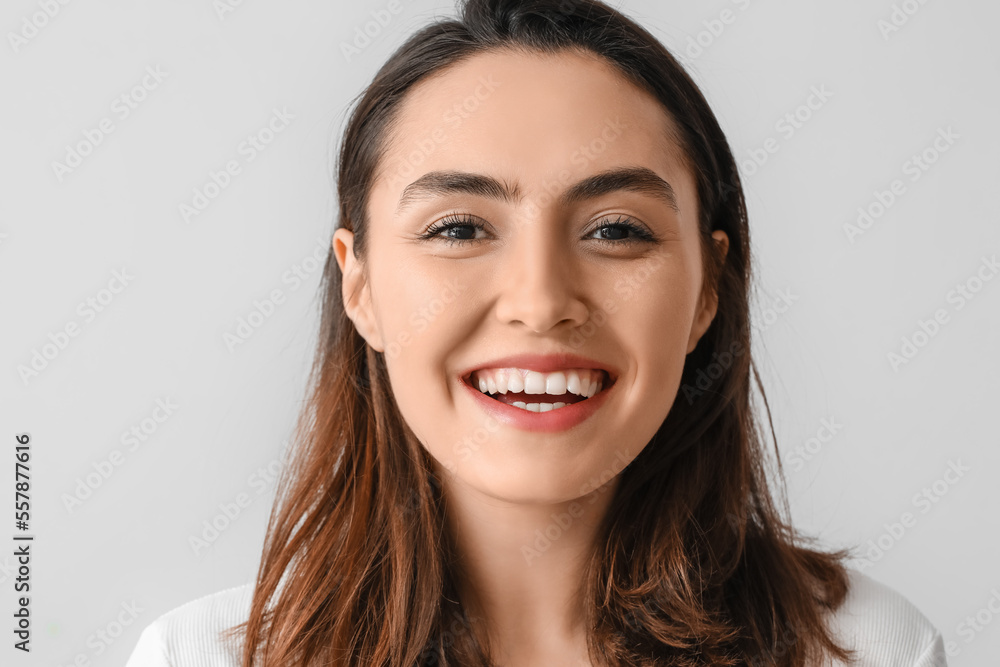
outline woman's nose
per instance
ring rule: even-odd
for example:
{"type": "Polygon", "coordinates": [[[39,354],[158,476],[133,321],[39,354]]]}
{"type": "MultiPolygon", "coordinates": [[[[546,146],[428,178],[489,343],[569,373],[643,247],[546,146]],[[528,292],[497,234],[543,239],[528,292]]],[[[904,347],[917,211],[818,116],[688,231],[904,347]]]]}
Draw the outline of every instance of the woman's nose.
{"type": "Polygon", "coordinates": [[[581,293],[583,282],[573,256],[574,249],[566,247],[564,240],[550,230],[545,229],[542,221],[534,220],[519,225],[515,238],[496,265],[499,297],[496,306],[496,316],[504,324],[520,323],[535,333],[543,333],[560,324],[572,328],[584,324],[589,317],[589,309],[584,301],[585,295],[581,293]]]}

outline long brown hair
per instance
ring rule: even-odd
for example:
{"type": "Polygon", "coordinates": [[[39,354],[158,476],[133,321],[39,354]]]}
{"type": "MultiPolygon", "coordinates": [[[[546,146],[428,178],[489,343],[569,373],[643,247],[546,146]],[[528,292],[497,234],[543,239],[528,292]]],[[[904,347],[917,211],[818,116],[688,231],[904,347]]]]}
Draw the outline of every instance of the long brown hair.
{"type": "MultiPolygon", "coordinates": [[[[340,148],[337,174],[339,225],[355,233],[354,254],[364,262],[368,224],[367,202],[393,122],[409,89],[429,75],[484,51],[507,48],[549,53],[570,49],[601,55],[627,79],[653,94],[680,129],[678,140],[697,181],[705,287],[718,291],[718,313],[686,362],[678,396],[653,440],[623,470],[586,571],[584,589],[591,660],[601,665],[806,665],[826,654],[849,658],[826,626],[824,618],[846,598],[845,552],[826,553],[796,532],[772,498],[763,432],[751,401],[751,377],[763,397],[763,387],[751,357],[748,301],[751,275],[747,213],[737,166],[719,123],[693,80],[655,37],[621,13],[596,0],[464,0],[457,20],[441,20],[418,31],[389,58],[354,105],[340,148]],[[711,231],[724,230],[730,242],[726,257],[714,255],[711,231]]],[[[319,345],[291,456],[280,477],[247,622],[229,630],[244,635],[242,667],[337,666],[491,665],[488,648],[458,596],[461,564],[445,520],[440,483],[428,453],[403,421],[391,393],[384,356],[367,345],[345,312],[339,267],[331,251],[324,268],[319,345]]]]}

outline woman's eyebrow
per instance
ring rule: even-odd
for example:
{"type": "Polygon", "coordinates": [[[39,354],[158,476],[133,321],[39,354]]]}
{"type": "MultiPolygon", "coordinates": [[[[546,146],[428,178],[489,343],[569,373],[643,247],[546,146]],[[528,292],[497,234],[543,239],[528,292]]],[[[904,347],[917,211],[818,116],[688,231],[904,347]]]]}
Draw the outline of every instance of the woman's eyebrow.
{"type": "MultiPolygon", "coordinates": [[[[432,171],[423,175],[404,189],[397,206],[397,215],[417,200],[452,194],[468,194],[493,199],[507,203],[515,203],[521,199],[521,191],[517,183],[512,186],[489,175],[458,171],[432,171]]],[[[649,194],[659,198],[669,205],[675,212],[679,212],[676,195],[672,186],[648,167],[622,167],[607,170],[586,178],[574,184],[561,195],[560,202],[564,206],[623,190],[649,194]]]]}

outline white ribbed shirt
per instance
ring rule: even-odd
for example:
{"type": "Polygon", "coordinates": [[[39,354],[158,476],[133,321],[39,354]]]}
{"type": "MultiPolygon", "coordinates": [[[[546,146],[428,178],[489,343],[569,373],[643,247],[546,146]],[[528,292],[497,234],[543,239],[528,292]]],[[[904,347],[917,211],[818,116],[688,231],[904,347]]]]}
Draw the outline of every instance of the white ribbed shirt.
{"type": "MultiPolygon", "coordinates": [[[[830,626],[843,645],[857,650],[855,667],[947,667],[942,635],[924,615],[900,593],[860,572],[849,569],[850,588],[844,603],[833,615],[830,626]]],[[[249,583],[198,598],[161,615],[144,629],[125,667],[240,667],[240,653],[238,644],[221,642],[217,633],[247,620],[254,583],[249,583]]],[[[844,663],[838,662],[833,667],[844,667],[844,663]]]]}

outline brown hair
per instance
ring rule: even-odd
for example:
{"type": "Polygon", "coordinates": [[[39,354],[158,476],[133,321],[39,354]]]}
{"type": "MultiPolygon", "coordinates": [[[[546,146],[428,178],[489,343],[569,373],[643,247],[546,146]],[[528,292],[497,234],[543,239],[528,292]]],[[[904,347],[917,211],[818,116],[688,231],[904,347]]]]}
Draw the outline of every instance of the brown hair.
{"type": "MultiPolygon", "coordinates": [[[[685,362],[681,392],[656,435],[624,470],[601,527],[584,583],[591,660],[601,665],[806,665],[827,654],[848,658],[825,624],[826,613],[838,607],[848,591],[843,552],[829,553],[808,546],[772,500],[763,431],[751,401],[751,377],[763,396],[763,387],[751,357],[748,297],[751,278],[747,214],[737,167],[719,123],[693,80],[655,37],[621,13],[596,0],[464,0],[458,20],[441,20],[418,31],[389,58],[355,104],[344,134],[338,163],[339,225],[354,232],[356,257],[366,258],[367,199],[403,97],[420,80],[483,51],[507,48],[546,54],[572,49],[602,56],[626,78],[655,96],[680,130],[679,142],[697,180],[705,285],[719,294],[717,316],[685,362]],[[725,259],[713,253],[712,230],[723,230],[731,240],[725,259]]],[[[440,486],[429,455],[404,422],[392,397],[384,357],[362,339],[345,312],[339,268],[331,251],[325,264],[318,353],[310,376],[309,399],[297,425],[296,447],[280,478],[247,621],[229,631],[243,634],[242,667],[328,665],[409,667],[413,665],[491,665],[488,650],[456,591],[462,567],[445,519],[440,486]]]]}

